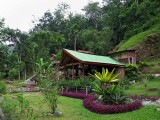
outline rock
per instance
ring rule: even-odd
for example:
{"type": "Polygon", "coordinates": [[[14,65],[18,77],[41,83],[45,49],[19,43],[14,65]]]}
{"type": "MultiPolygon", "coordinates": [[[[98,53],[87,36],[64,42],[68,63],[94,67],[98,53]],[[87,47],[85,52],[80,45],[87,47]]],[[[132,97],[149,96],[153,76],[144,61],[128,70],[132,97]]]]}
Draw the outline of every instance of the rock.
{"type": "Polygon", "coordinates": [[[8,84],[13,84],[13,81],[7,80],[4,81],[8,84]]]}
{"type": "Polygon", "coordinates": [[[5,120],[5,117],[3,112],[1,108],[0,109],[0,120],[5,120]]]}
{"type": "Polygon", "coordinates": [[[62,112],[55,111],[54,116],[60,117],[61,115],[62,117],[62,112]]]}
{"type": "Polygon", "coordinates": [[[157,111],[160,112],[160,108],[157,108],[157,111]]]}
{"type": "Polygon", "coordinates": [[[152,101],[142,101],[142,105],[144,106],[148,106],[152,105],[151,102],[152,101]]]}
{"type": "Polygon", "coordinates": [[[157,101],[156,99],[156,103],[159,107],[160,105],[160,99],[158,99],[157,101]]]}

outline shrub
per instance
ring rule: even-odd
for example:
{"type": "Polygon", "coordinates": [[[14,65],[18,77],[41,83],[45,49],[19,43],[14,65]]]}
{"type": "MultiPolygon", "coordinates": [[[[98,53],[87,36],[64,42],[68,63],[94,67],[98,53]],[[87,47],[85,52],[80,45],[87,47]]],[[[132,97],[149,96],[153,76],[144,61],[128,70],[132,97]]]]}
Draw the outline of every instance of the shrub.
{"type": "MultiPolygon", "coordinates": [[[[41,91],[45,98],[46,99],[44,99],[50,108],[51,109],[51,113],[54,114],[56,111],[58,99],[58,95],[59,91],[58,88],[59,88],[53,80],[54,70],[51,63],[49,65],[49,63],[44,61],[43,58],[40,58],[39,62],[35,64],[37,65],[39,70],[38,75],[40,80],[40,84],[42,88],[41,91]],[[44,72],[45,70],[45,74],[44,72]]],[[[33,88],[33,85],[32,86],[33,88]]]]}
{"type": "Polygon", "coordinates": [[[122,95],[124,94],[117,93],[116,94],[110,95],[106,96],[108,95],[105,96],[103,101],[108,104],[123,104],[127,102],[128,98],[129,97],[122,95]]]}
{"type": "Polygon", "coordinates": [[[65,96],[74,98],[83,99],[87,97],[87,95],[85,94],[72,92],[64,92],[60,94],[63,96],[65,96]]]}
{"type": "Polygon", "coordinates": [[[0,103],[0,105],[2,109],[3,113],[4,113],[7,120],[18,120],[24,118],[26,118],[26,120],[32,119],[33,118],[32,114],[33,116],[33,111],[31,107],[29,106],[29,102],[26,100],[24,98],[22,94],[18,94],[14,96],[6,95],[5,95],[3,100],[0,103]]]}
{"type": "Polygon", "coordinates": [[[59,90],[58,92],[58,86],[54,86],[53,83],[53,81],[51,80],[45,80],[42,82],[43,88],[46,88],[43,90],[42,91],[43,96],[44,94],[45,100],[50,108],[51,108],[52,112],[50,113],[54,114],[56,111],[58,99],[58,94],[59,90]]]}
{"type": "Polygon", "coordinates": [[[87,109],[93,112],[101,114],[111,114],[120,113],[132,111],[140,108],[142,105],[140,101],[135,101],[131,103],[116,105],[106,105],[98,104],[93,100],[97,99],[96,96],[88,96],[90,97],[86,97],[83,101],[83,106],[87,109]]]}
{"type": "Polygon", "coordinates": [[[140,74],[139,70],[137,65],[132,64],[128,64],[127,66],[126,64],[125,71],[127,77],[130,81],[137,80],[138,80],[138,77],[140,74]]]}
{"type": "MultiPolygon", "coordinates": [[[[118,102],[118,100],[122,103],[122,100],[125,100],[124,98],[125,98],[122,93],[120,93],[117,83],[118,82],[121,80],[116,78],[120,75],[118,74],[114,74],[114,69],[110,72],[109,73],[108,69],[102,68],[102,73],[99,72],[95,70],[95,71],[94,75],[90,74],[93,77],[98,81],[99,81],[101,85],[99,85],[96,83],[92,84],[94,85],[93,88],[93,92],[94,92],[99,95],[98,99],[103,101],[106,104],[113,104],[118,102]]],[[[124,102],[126,101],[123,101],[124,102]]]]}
{"type": "Polygon", "coordinates": [[[5,73],[4,73],[0,71],[0,80],[4,78],[5,73]]]}
{"type": "Polygon", "coordinates": [[[139,61],[139,63],[138,64],[141,69],[144,69],[142,68],[150,65],[146,62],[144,61],[139,61]]]}
{"type": "Polygon", "coordinates": [[[18,70],[14,68],[13,67],[10,71],[9,69],[8,78],[10,80],[14,80],[18,75],[18,70]]]}
{"type": "Polygon", "coordinates": [[[130,81],[126,78],[122,79],[119,83],[120,89],[129,89],[130,84],[131,85],[130,81]]]}
{"type": "Polygon", "coordinates": [[[59,83],[56,83],[60,86],[63,86],[64,88],[68,87],[69,90],[74,90],[88,87],[89,88],[89,92],[90,92],[92,87],[92,83],[94,80],[93,79],[85,78],[79,78],[81,79],[69,80],[61,80],[57,82],[59,83]]]}
{"type": "Polygon", "coordinates": [[[109,84],[106,86],[100,86],[102,87],[98,86],[100,85],[94,84],[94,88],[93,91],[100,96],[97,98],[102,101],[104,102],[102,103],[109,104],[121,104],[127,102],[128,99],[127,98],[129,97],[125,96],[124,97],[123,89],[119,89],[121,88],[117,85],[113,84],[109,84]]]}
{"type": "Polygon", "coordinates": [[[6,91],[6,84],[2,81],[0,81],[0,94],[4,94],[6,91]]]}

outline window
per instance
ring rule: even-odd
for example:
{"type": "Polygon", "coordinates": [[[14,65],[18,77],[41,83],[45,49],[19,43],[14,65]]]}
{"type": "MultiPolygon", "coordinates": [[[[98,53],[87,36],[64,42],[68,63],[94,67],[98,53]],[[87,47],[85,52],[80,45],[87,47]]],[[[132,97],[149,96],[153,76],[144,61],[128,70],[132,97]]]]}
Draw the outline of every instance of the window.
{"type": "Polygon", "coordinates": [[[132,64],[133,64],[133,57],[129,57],[129,63],[132,64]]]}

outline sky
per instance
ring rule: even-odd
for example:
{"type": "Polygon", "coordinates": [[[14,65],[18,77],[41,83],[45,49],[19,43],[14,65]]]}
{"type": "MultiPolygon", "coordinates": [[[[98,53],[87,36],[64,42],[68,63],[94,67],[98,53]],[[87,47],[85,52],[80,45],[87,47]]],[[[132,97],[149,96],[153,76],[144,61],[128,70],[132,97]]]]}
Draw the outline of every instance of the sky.
{"type": "MultiPolygon", "coordinates": [[[[76,13],[82,13],[81,9],[89,2],[89,0],[0,0],[0,18],[5,18],[5,25],[11,28],[16,29],[18,28],[19,29],[22,31],[26,31],[26,32],[33,27],[32,21],[39,18],[48,10],[49,10],[52,12],[57,8],[58,4],[62,3],[66,3],[70,5],[70,11],[76,13]]],[[[90,0],[90,1],[97,2],[102,2],[102,0],[90,0]]]]}

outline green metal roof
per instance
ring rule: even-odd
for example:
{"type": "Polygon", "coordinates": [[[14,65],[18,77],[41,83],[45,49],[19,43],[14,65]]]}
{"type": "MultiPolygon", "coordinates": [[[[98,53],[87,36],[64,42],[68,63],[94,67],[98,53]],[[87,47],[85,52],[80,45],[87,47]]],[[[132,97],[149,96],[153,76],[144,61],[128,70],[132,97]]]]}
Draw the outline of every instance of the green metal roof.
{"type": "Polygon", "coordinates": [[[106,56],[102,56],[96,55],[88,54],[77,52],[72,50],[64,49],[64,50],[73,56],[81,61],[86,62],[91,62],[105,64],[110,64],[124,66],[124,64],[115,60],[110,57],[106,56]]]}

